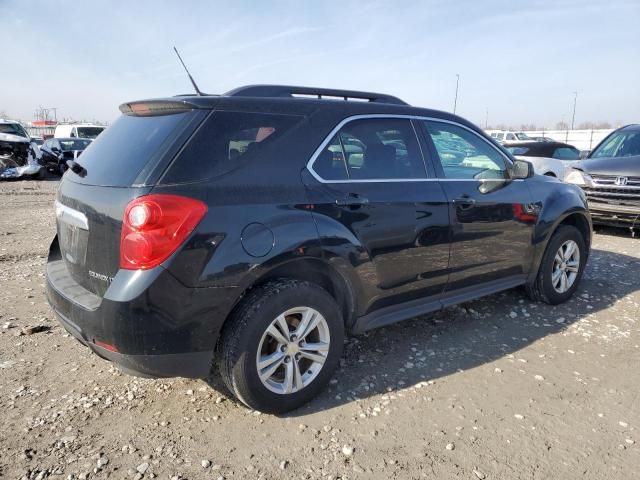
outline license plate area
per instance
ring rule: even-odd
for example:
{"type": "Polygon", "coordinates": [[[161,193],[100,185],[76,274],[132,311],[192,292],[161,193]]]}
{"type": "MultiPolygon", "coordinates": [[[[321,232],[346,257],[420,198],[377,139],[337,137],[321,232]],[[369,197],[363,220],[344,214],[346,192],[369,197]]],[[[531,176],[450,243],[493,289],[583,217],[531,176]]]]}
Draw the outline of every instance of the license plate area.
{"type": "Polygon", "coordinates": [[[58,232],[58,236],[61,253],[65,260],[74,266],[84,266],[86,262],[86,257],[89,232],[89,227],[87,219],[83,213],[57,202],[56,203],[56,213],[58,232]]]}

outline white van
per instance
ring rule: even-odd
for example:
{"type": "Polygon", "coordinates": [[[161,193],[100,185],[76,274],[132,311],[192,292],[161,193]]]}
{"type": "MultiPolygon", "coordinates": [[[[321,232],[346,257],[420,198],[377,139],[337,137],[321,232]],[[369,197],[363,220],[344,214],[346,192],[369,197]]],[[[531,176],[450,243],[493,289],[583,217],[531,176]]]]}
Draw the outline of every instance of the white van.
{"type": "Polygon", "coordinates": [[[54,138],[87,138],[94,139],[107,127],[91,124],[64,124],[56,126],[54,134],[54,138]]]}

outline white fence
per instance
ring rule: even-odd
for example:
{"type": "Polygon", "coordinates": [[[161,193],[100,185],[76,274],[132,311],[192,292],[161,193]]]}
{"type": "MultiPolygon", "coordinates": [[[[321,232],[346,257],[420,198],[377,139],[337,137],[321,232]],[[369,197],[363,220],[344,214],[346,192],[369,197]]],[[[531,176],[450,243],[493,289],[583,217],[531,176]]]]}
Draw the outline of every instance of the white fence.
{"type": "MultiPolygon", "coordinates": [[[[527,131],[521,132],[531,137],[545,137],[550,138],[556,141],[563,142],[575,146],[578,150],[585,151],[593,150],[601,140],[611,133],[615,129],[586,129],[582,130],[545,130],[527,131]]],[[[489,134],[496,132],[503,132],[503,130],[492,130],[485,130],[489,134]]]]}

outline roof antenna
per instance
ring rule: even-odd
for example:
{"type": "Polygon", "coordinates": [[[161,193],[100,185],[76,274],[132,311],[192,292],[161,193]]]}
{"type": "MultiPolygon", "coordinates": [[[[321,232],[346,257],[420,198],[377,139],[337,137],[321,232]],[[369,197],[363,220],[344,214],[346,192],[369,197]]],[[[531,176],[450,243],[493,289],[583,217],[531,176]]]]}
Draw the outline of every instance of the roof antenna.
{"type": "Polygon", "coordinates": [[[188,76],[198,96],[202,96],[204,95],[199,89],[196,83],[191,75],[188,70],[179,53],[176,47],[174,46],[173,48],[180,61],[188,76]]]}

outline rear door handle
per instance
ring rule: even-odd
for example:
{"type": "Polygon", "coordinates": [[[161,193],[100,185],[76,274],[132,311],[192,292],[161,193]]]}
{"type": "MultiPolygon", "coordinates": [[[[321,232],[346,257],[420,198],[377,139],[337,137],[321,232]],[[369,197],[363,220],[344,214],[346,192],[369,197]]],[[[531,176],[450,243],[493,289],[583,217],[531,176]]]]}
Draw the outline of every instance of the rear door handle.
{"type": "Polygon", "coordinates": [[[368,198],[355,193],[348,193],[345,197],[340,199],[336,199],[335,203],[339,206],[352,206],[365,205],[369,203],[368,198]]]}

